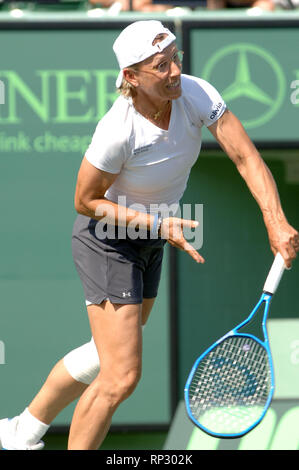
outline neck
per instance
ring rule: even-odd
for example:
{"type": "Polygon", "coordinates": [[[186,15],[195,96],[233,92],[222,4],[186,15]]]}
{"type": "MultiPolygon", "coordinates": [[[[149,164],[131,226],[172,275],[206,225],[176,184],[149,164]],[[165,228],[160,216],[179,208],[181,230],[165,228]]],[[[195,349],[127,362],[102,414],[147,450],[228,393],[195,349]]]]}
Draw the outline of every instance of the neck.
{"type": "Polygon", "coordinates": [[[146,103],[144,102],[141,104],[136,98],[133,102],[135,108],[138,112],[151,121],[158,122],[165,119],[165,118],[169,118],[170,114],[171,106],[171,101],[169,100],[163,102],[159,104],[155,104],[151,102],[146,103]]]}

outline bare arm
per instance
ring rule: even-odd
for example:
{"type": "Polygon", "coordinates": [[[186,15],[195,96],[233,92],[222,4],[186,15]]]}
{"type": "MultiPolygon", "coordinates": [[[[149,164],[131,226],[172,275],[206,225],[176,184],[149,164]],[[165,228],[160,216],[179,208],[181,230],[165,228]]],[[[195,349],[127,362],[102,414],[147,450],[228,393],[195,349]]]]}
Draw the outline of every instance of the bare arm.
{"type": "Polygon", "coordinates": [[[124,208],[113,202],[107,200],[104,196],[106,191],[114,182],[118,175],[110,173],[97,169],[84,158],[81,165],[78,175],[75,196],[75,208],[78,213],[88,216],[94,219],[99,220],[105,217],[107,222],[116,225],[121,225],[126,226],[134,219],[142,229],[149,229],[152,221],[149,215],[145,213],[138,212],[134,210],[124,208]]]}
{"type": "MultiPolygon", "coordinates": [[[[115,225],[127,226],[134,221],[134,226],[138,226],[142,229],[149,230],[153,227],[154,216],[128,208],[107,200],[104,196],[106,191],[113,183],[118,175],[105,172],[96,168],[84,157],[78,175],[75,196],[75,208],[77,212],[97,220],[101,220],[104,216],[106,222],[115,225]]],[[[182,250],[187,251],[192,258],[198,262],[204,262],[204,260],[194,248],[185,240],[182,230],[184,226],[193,228],[197,226],[197,222],[195,221],[170,217],[164,219],[161,228],[161,236],[167,240],[172,245],[182,250]]]]}
{"type": "Polygon", "coordinates": [[[290,267],[299,250],[299,234],[288,222],[283,211],[275,182],[273,177],[269,169],[259,154],[256,148],[248,136],[239,120],[234,114],[227,110],[219,120],[208,128],[220,145],[229,157],[235,164],[240,174],[243,178],[256,201],[260,207],[268,234],[271,250],[275,254],[279,251],[285,260],[287,266],[290,267]]]}

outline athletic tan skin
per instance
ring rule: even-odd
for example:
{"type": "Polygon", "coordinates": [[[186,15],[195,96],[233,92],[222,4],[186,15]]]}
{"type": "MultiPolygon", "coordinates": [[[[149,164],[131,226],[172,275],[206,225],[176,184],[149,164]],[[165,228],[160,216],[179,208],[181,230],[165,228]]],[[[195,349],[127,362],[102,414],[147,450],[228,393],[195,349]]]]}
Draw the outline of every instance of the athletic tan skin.
{"type": "MultiPolygon", "coordinates": [[[[140,378],[142,366],[141,360],[142,344],[141,324],[145,324],[154,303],[154,299],[147,299],[140,305],[118,305],[105,301],[100,305],[91,305],[87,307],[92,334],[95,341],[101,364],[100,373],[90,386],[75,381],[69,374],[61,361],[54,367],[42,389],[29,406],[30,412],[41,421],[48,423],[69,403],[81,395],[80,399],[75,410],[70,430],[68,449],[90,450],[99,448],[109,429],[112,416],[117,408],[134,390],[140,378]]],[[[241,123],[228,109],[209,129],[229,157],[233,161],[261,210],[268,235],[271,249],[274,255],[279,251],[285,259],[286,266],[290,267],[299,249],[299,236],[297,231],[289,225],[283,212],[275,183],[271,173],[247,135],[241,123]]],[[[168,129],[171,111],[171,102],[182,94],[180,82],[181,68],[171,60],[176,49],[175,42],[163,51],[142,62],[137,71],[130,69],[124,69],[124,76],[135,88],[134,107],[145,117],[163,129],[168,129]],[[168,69],[162,76],[156,67],[163,61],[168,62],[168,69]],[[153,120],[153,116],[159,114],[159,119],[153,120]]],[[[84,158],[78,176],[75,200],[76,210],[80,213],[95,218],[96,210],[103,205],[106,214],[115,219],[116,223],[128,224],[133,218],[138,219],[139,225],[150,230],[153,222],[152,216],[123,208],[119,215],[116,204],[104,199],[105,192],[116,176],[96,169],[84,158]]],[[[173,218],[163,219],[161,233],[171,245],[185,251],[198,263],[204,263],[203,257],[187,243],[183,236],[182,226],[196,227],[196,222],[173,218]]]]}

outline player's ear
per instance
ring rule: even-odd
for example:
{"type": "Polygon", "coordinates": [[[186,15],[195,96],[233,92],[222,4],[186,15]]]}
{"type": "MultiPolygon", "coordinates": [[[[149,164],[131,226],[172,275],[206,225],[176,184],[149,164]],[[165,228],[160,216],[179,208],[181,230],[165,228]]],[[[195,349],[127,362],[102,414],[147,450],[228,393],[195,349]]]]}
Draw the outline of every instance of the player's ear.
{"type": "Polygon", "coordinates": [[[132,68],[126,68],[124,69],[123,70],[123,76],[127,82],[128,82],[135,87],[136,87],[139,85],[138,76],[138,71],[132,68]]]}

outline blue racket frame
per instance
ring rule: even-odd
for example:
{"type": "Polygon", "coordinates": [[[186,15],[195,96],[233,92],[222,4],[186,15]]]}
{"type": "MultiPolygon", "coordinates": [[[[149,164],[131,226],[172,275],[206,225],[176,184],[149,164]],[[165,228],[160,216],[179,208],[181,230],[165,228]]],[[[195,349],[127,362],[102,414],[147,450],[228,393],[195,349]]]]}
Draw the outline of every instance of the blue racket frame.
{"type": "Polygon", "coordinates": [[[265,415],[271,403],[273,397],[275,385],[274,380],[274,373],[272,357],[270,349],[266,325],[272,294],[264,291],[258,302],[248,317],[232,330],[217,341],[202,354],[196,361],[189,375],[185,386],[184,393],[185,403],[188,416],[195,425],[211,436],[218,438],[238,438],[243,436],[249,432],[261,422],[265,415]],[[189,390],[192,379],[200,361],[216,346],[218,345],[226,339],[233,336],[235,336],[252,338],[264,347],[267,353],[270,367],[271,382],[269,395],[263,411],[255,423],[240,433],[228,434],[215,433],[206,428],[197,421],[192,414],[189,403],[189,390]],[[265,303],[262,324],[262,328],[264,339],[264,341],[251,334],[242,333],[238,333],[238,331],[249,323],[253,318],[263,303],[265,303]]]}

